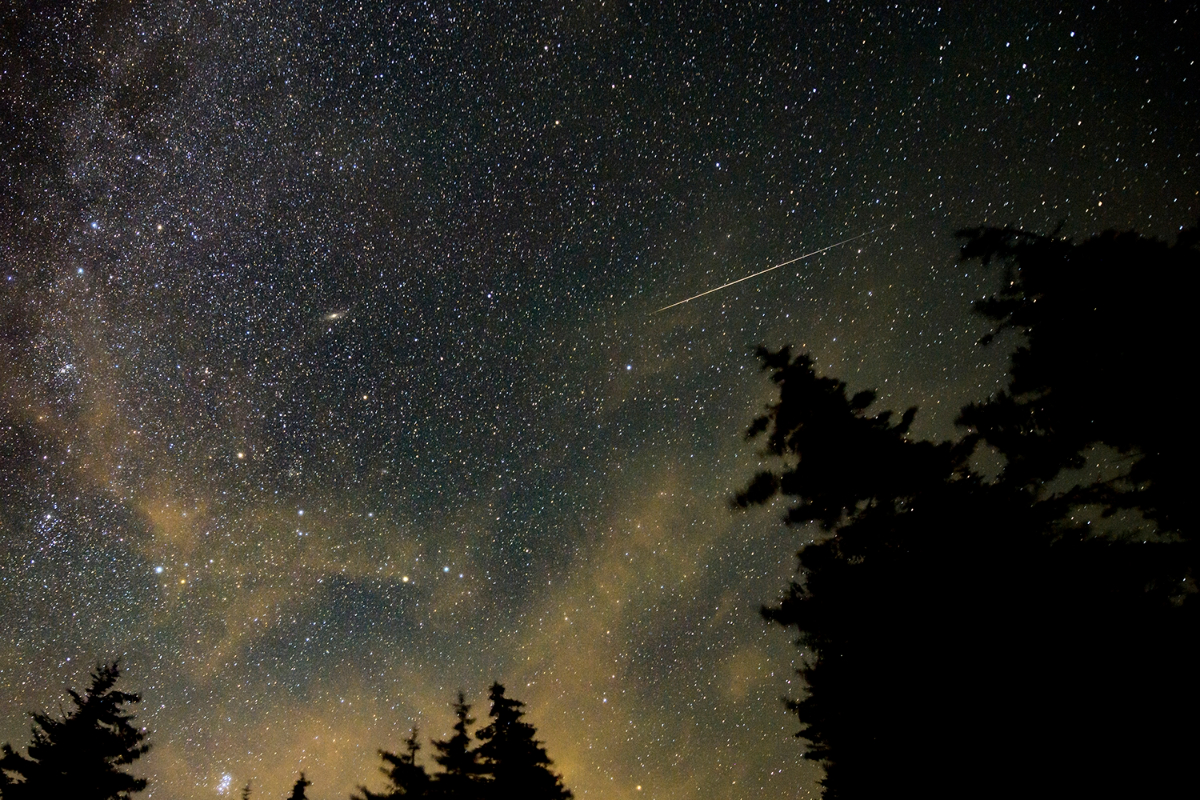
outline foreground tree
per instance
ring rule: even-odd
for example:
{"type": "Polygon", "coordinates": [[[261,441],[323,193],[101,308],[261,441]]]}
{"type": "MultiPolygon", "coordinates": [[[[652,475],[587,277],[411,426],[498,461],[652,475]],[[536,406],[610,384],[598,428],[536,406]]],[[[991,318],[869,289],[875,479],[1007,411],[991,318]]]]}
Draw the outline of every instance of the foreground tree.
{"type": "Polygon", "coordinates": [[[307,780],[305,775],[302,771],[297,780],[293,786],[291,794],[289,796],[288,800],[307,800],[307,796],[306,791],[307,787],[311,785],[311,781],[307,780]]]}
{"type": "Polygon", "coordinates": [[[1194,597],[1194,513],[1182,493],[1194,436],[1183,420],[1164,421],[1159,404],[1179,407],[1186,396],[1172,370],[1157,383],[1117,372],[1139,362],[1167,369],[1183,344],[1185,283],[1197,270],[1196,236],[1187,233],[1173,248],[1130,234],[1106,236],[1078,245],[1010,230],[965,231],[964,258],[999,259],[1009,268],[1004,291],[976,306],[988,318],[1025,336],[1012,361],[1010,389],[962,412],[963,435],[955,442],[932,444],[908,436],[915,408],[894,422],[890,411],[869,415],[874,393],[848,394],[843,382],[817,376],[807,355],[759,351],[779,390],[779,399],[749,430],[781,464],[757,476],[735,500],[744,507],[782,494],[794,500],[787,523],[816,525],[817,536],[799,552],[800,578],[767,617],[799,631],[808,695],[790,704],[805,725],[809,756],[825,765],[825,797],[881,797],[915,783],[926,796],[959,797],[993,793],[1158,796],[1178,780],[1196,751],[1198,607],[1194,597]],[[1005,460],[999,476],[988,480],[970,467],[977,448],[991,445],[1005,460]],[[1071,473],[1103,445],[1115,454],[1095,478],[1071,473]],[[1087,520],[1112,517],[1107,535],[1092,535],[1087,520]]]}
{"type": "Polygon", "coordinates": [[[126,708],[140,702],[140,695],[115,690],[115,685],[120,676],[119,663],[98,666],[91,676],[91,687],[82,695],[69,690],[72,708],[59,718],[42,713],[33,713],[32,739],[24,756],[6,743],[0,755],[0,796],[7,800],[70,798],[77,800],[126,800],[147,787],[147,779],[133,777],[125,769],[149,750],[145,732],[133,726],[133,713],[126,708]]]}
{"type": "Polygon", "coordinates": [[[399,755],[381,750],[380,755],[385,764],[379,769],[388,779],[389,786],[381,793],[371,792],[363,786],[358,787],[360,794],[353,796],[352,800],[399,800],[399,798],[424,798],[429,795],[431,780],[424,768],[416,760],[420,747],[418,740],[418,731],[415,726],[404,741],[404,751],[399,755]]]}
{"type": "Polygon", "coordinates": [[[1200,268],[1200,227],[1183,231],[1174,246],[1131,233],[1107,233],[1079,244],[1017,230],[980,228],[961,232],[964,259],[999,260],[1007,270],[1001,291],[975,304],[975,311],[996,324],[996,332],[1013,329],[1024,337],[1011,362],[1009,388],[986,401],[965,408],[959,421],[974,436],[996,448],[1007,459],[1004,480],[1036,495],[1039,501],[1057,500],[1061,506],[1097,505],[1111,513],[1133,510],[1186,547],[1174,548],[1189,568],[1195,568],[1197,508],[1189,499],[1193,485],[1188,467],[1197,441],[1194,426],[1176,413],[1190,405],[1194,391],[1179,358],[1195,345],[1193,283],[1200,268]],[[1042,488],[1065,470],[1083,467],[1089,450],[1101,445],[1118,453],[1125,468],[1055,498],[1042,488]]]}
{"type": "Polygon", "coordinates": [[[442,767],[442,771],[434,776],[431,792],[432,797],[458,800],[472,800],[483,795],[482,785],[484,769],[477,749],[473,748],[469,727],[476,721],[469,716],[471,706],[465,703],[465,695],[461,691],[453,707],[456,720],[451,737],[447,740],[439,740],[432,743],[437,752],[433,759],[442,767]]]}
{"type": "Polygon", "coordinates": [[[491,723],[475,735],[483,742],[477,750],[484,769],[492,776],[486,787],[488,797],[503,800],[510,798],[522,798],[526,800],[570,800],[574,795],[563,786],[561,778],[550,770],[552,762],[541,743],[536,738],[536,728],[524,720],[523,703],[505,696],[505,688],[496,681],[489,691],[491,723]]]}
{"type": "Polygon", "coordinates": [[[570,800],[574,795],[563,786],[562,778],[550,770],[552,763],[532,724],[525,720],[522,702],[506,696],[505,687],[495,682],[490,689],[490,723],[472,736],[470,728],[476,721],[470,717],[470,707],[461,691],[453,707],[456,720],[451,738],[432,742],[435,751],[434,759],[442,770],[431,775],[416,761],[420,747],[415,727],[405,740],[402,754],[379,751],[384,763],[380,770],[387,778],[388,784],[382,792],[373,792],[361,785],[351,800],[392,800],[422,798],[442,800],[570,800]]]}

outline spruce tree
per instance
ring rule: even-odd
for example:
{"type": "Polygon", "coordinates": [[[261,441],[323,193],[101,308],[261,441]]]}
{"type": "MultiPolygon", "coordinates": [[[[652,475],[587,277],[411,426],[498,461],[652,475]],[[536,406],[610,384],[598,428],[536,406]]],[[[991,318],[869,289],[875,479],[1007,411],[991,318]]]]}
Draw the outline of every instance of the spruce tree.
{"type": "Polygon", "coordinates": [[[471,706],[465,703],[465,695],[459,691],[457,702],[453,706],[456,719],[452,736],[447,740],[433,741],[437,754],[433,758],[444,770],[433,778],[432,797],[458,800],[473,800],[482,796],[483,771],[478,750],[471,747],[472,740],[468,728],[476,721],[469,714],[471,706]]]}
{"type": "Polygon", "coordinates": [[[424,798],[429,795],[431,780],[423,767],[415,761],[420,747],[417,728],[414,726],[409,735],[404,741],[404,752],[397,754],[380,750],[380,755],[385,764],[379,769],[388,778],[389,786],[383,793],[375,793],[368,790],[363,786],[358,787],[360,794],[352,796],[352,800],[397,800],[401,798],[424,798]]]}
{"type": "Polygon", "coordinates": [[[492,685],[489,695],[491,723],[476,735],[482,742],[477,752],[491,778],[487,785],[487,796],[496,800],[523,798],[527,800],[570,800],[574,795],[563,786],[561,778],[549,769],[552,762],[541,743],[536,738],[536,728],[524,720],[523,703],[505,696],[505,687],[497,682],[492,685]]]}
{"type": "Polygon", "coordinates": [[[75,800],[126,800],[146,788],[148,781],[129,774],[125,769],[149,750],[145,732],[133,726],[133,713],[126,708],[141,701],[139,695],[116,690],[115,685],[120,676],[118,662],[99,666],[91,675],[92,684],[84,694],[69,690],[72,707],[60,718],[43,713],[33,713],[32,740],[24,756],[6,743],[0,755],[0,795],[6,800],[42,800],[46,798],[71,798],[75,800]]]}
{"type": "Polygon", "coordinates": [[[307,800],[306,789],[312,783],[306,779],[305,775],[302,771],[293,787],[292,792],[287,800],[307,800]]]}

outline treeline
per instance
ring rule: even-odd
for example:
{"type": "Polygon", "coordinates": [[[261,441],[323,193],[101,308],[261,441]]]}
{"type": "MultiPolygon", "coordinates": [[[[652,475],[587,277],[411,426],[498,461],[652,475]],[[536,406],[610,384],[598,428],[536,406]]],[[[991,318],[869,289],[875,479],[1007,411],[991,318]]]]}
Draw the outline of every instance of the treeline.
{"type": "MultiPolygon", "coordinates": [[[[133,707],[140,702],[140,695],[115,689],[121,670],[116,662],[96,668],[87,692],[69,691],[71,706],[59,717],[33,712],[32,737],[24,755],[6,743],[0,751],[0,800],[45,800],[50,797],[77,800],[127,800],[148,787],[148,779],[135,777],[127,769],[150,749],[145,728],[135,727],[133,707]]],[[[460,692],[453,707],[456,721],[449,739],[432,741],[433,759],[439,769],[430,773],[416,758],[421,748],[416,727],[411,731],[399,753],[380,750],[386,787],[378,793],[361,786],[350,800],[506,800],[570,800],[574,795],[565,788],[532,724],[524,719],[523,703],[507,696],[503,685],[494,682],[489,693],[489,723],[472,733],[471,707],[460,692]]],[[[287,800],[308,800],[309,781],[301,772],[287,800]]],[[[243,800],[252,797],[249,784],[241,792],[243,800]]]]}
{"type": "Polygon", "coordinates": [[[384,764],[380,768],[390,785],[382,793],[374,793],[361,786],[354,800],[396,800],[400,798],[427,798],[439,800],[508,800],[513,797],[534,800],[569,800],[574,796],[563,784],[561,777],[549,769],[552,763],[536,734],[534,726],[524,720],[523,703],[506,696],[504,686],[494,682],[489,692],[489,723],[472,735],[469,728],[476,721],[469,716],[471,709],[460,692],[454,705],[455,725],[449,739],[433,741],[434,759],[441,771],[430,774],[415,760],[420,747],[416,728],[412,730],[401,753],[379,752],[384,764]]]}

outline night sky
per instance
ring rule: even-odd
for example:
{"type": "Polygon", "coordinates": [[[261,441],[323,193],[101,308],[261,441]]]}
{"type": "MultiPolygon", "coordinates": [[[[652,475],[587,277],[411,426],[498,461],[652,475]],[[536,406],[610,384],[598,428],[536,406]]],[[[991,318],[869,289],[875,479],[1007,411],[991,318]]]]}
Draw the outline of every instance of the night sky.
{"type": "MultiPolygon", "coordinates": [[[[968,302],[997,286],[998,271],[956,264],[956,228],[1005,223],[1077,237],[1129,227],[1168,240],[1200,215],[1200,12],[1189,2],[869,4],[819,0],[782,4],[518,3],[102,2],[8,4],[0,47],[0,592],[0,742],[28,743],[30,709],[54,709],[98,660],[120,657],[155,749],[137,765],[155,799],[219,798],[252,781],[256,797],[283,797],[302,769],[316,798],[344,797],[360,782],[377,789],[377,753],[420,724],[424,738],[446,736],[458,688],[486,715],[486,686],[497,679],[522,701],[570,789],[586,800],[811,797],[819,777],[779,697],[796,694],[794,632],[766,626],[757,610],[783,592],[805,532],[780,525],[781,506],[735,513],[728,502],[760,463],[743,431],[772,393],[752,354],[755,344],[799,346],[854,389],[879,387],[879,407],[919,404],[918,434],[949,437],[958,407],[1001,386],[1008,351],[983,347],[968,302]],[[657,308],[868,230],[855,241],[656,315],[657,308]]],[[[920,752],[904,781],[921,782],[920,752]]]]}

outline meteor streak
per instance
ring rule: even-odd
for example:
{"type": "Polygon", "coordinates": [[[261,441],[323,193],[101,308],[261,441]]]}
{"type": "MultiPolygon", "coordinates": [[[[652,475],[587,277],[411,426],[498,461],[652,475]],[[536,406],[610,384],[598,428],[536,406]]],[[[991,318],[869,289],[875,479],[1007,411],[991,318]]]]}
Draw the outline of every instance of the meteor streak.
{"type": "Polygon", "coordinates": [[[875,232],[879,228],[874,228],[865,232],[813,251],[801,255],[763,270],[705,291],[691,297],[676,302],[658,309],[651,314],[656,314],[729,287],[739,283],[824,252],[875,232]]]}

